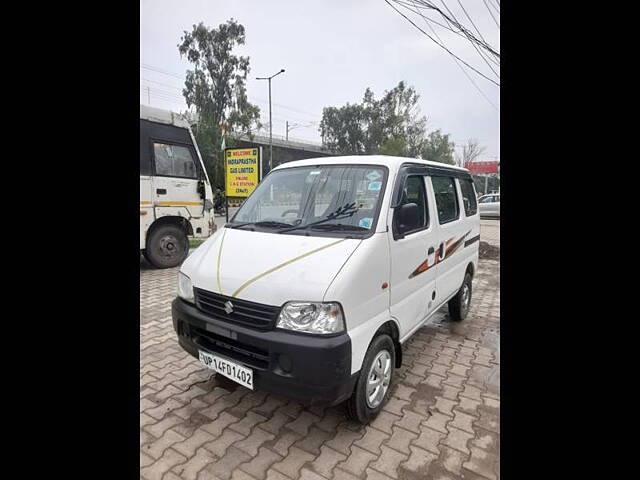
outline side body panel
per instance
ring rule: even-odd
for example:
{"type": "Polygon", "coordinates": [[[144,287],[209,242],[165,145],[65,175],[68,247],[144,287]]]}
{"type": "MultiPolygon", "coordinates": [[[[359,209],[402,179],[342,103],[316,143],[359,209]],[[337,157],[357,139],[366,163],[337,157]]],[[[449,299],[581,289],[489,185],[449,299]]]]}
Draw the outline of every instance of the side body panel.
{"type": "Polygon", "coordinates": [[[146,232],[155,219],[151,190],[151,177],[147,175],[141,175],[140,178],[140,250],[146,248],[146,232]]]}
{"type": "MultiPolygon", "coordinates": [[[[436,267],[437,279],[437,294],[435,302],[438,307],[443,305],[452,296],[456,294],[462,284],[468,263],[474,263],[474,270],[477,265],[479,241],[470,242],[480,235],[479,213],[467,218],[463,206],[463,200],[458,179],[456,179],[456,190],[460,211],[458,219],[439,226],[439,238],[438,245],[443,247],[440,253],[436,267]]],[[[434,205],[436,200],[433,196],[434,205]]]]}
{"type": "MultiPolygon", "coordinates": [[[[393,317],[398,321],[400,328],[400,338],[402,338],[430,313],[433,305],[431,296],[436,289],[436,269],[430,267],[434,264],[435,254],[439,237],[437,232],[438,225],[435,217],[436,213],[430,193],[430,182],[425,182],[427,194],[427,209],[429,216],[428,228],[414,233],[407,234],[404,238],[394,239],[390,232],[389,239],[391,263],[390,311],[393,317]]],[[[396,214],[392,210],[391,215],[396,214]]],[[[390,223],[394,221],[391,217],[390,223]]]]}
{"type": "Polygon", "coordinates": [[[352,365],[351,372],[355,373],[359,371],[371,339],[380,326],[391,319],[389,311],[389,288],[383,288],[383,283],[390,283],[390,272],[389,247],[387,237],[387,231],[375,234],[369,238],[362,241],[342,267],[324,295],[324,301],[337,301],[341,303],[343,308],[348,331],[352,344],[352,365]]]}

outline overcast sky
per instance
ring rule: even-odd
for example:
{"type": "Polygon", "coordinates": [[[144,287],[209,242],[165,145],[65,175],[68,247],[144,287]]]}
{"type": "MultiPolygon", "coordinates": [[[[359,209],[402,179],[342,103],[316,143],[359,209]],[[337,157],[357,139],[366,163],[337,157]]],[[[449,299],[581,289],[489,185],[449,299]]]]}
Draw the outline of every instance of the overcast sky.
{"type": "MultiPolygon", "coordinates": [[[[268,121],[268,82],[255,80],[255,76],[270,76],[282,68],[287,70],[272,81],[273,121],[274,134],[285,135],[285,122],[304,125],[290,131],[289,136],[319,142],[318,124],[325,106],[340,106],[361,101],[366,88],[371,87],[377,98],[403,80],[415,87],[420,96],[421,113],[428,117],[428,129],[449,133],[459,148],[469,138],[476,138],[487,149],[481,160],[492,160],[499,156],[500,124],[499,113],[475,88],[451,56],[399,15],[383,0],[140,0],[140,103],[178,111],[187,109],[181,95],[182,79],[190,64],[180,57],[177,47],[183,31],[202,21],[208,26],[217,26],[232,17],[245,26],[246,42],[236,53],[249,56],[251,69],[247,87],[250,100],[261,108],[263,123],[268,121]]],[[[459,0],[487,42],[499,50],[499,30],[483,0],[459,0]]],[[[470,43],[432,24],[446,46],[466,62],[500,83],[470,43]]],[[[499,110],[499,87],[467,70],[478,86],[499,110]]],[[[460,22],[472,28],[457,0],[443,0],[446,5],[460,22]]],[[[434,35],[422,18],[410,16],[427,33],[434,35]]],[[[431,18],[442,22],[442,18],[432,13],[431,18]]],[[[488,5],[497,4],[496,0],[485,0],[488,5]]],[[[441,0],[434,0],[435,5],[442,6],[441,0]]],[[[499,75],[500,69],[491,64],[499,75]]],[[[501,18],[493,12],[498,23],[501,18]]]]}

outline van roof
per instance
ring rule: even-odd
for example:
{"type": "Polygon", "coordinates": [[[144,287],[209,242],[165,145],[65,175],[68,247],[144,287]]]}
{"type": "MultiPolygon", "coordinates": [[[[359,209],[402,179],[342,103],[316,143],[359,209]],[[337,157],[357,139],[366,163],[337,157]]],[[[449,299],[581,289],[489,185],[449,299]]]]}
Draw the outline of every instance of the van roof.
{"type": "Polygon", "coordinates": [[[191,128],[187,121],[179,114],[171,111],[148,106],[140,104],[140,119],[142,119],[159,123],[167,124],[183,128],[191,128]]]}
{"type": "Polygon", "coordinates": [[[371,164],[387,166],[391,170],[396,170],[404,163],[413,163],[448,169],[463,172],[469,172],[467,169],[443,163],[413,158],[402,157],[382,155],[350,155],[348,156],[338,156],[313,158],[288,162],[275,167],[274,170],[278,169],[305,166],[339,164],[347,163],[352,164],[371,164]]]}

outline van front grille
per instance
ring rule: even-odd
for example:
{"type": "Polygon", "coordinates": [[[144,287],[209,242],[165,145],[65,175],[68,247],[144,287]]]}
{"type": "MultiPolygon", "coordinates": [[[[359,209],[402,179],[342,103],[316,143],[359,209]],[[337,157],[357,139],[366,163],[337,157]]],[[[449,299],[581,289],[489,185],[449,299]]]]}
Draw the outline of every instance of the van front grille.
{"type": "Polygon", "coordinates": [[[273,326],[280,311],[280,307],[261,304],[227,296],[204,290],[198,288],[194,288],[196,307],[202,311],[218,319],[262,329],[267,329],[273,326]],[[232,305],[226,305],[228,301],[232,305]],[[228,314],[227,310],[231,310],[228,314]]]}

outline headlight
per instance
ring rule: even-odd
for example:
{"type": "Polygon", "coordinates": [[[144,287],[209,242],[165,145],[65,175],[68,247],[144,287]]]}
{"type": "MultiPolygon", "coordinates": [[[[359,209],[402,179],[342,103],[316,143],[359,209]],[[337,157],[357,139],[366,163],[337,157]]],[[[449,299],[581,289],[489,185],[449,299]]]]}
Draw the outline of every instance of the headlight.
{"type": "Polygon", "coordinates": [[[179,271],[178,276],[178,296],[183,299],[191,303],[194,303],[194,294],[191,279],[183,273],[179,271]]]}
{"type": "Polygon", "coordinates": [[[316,334],[332,334],[344,331],[345,325],[341,306],[336,303],[294,302],[288,302],[283,307],[278,318],[277,327],[300,332],[316,334]]]}

